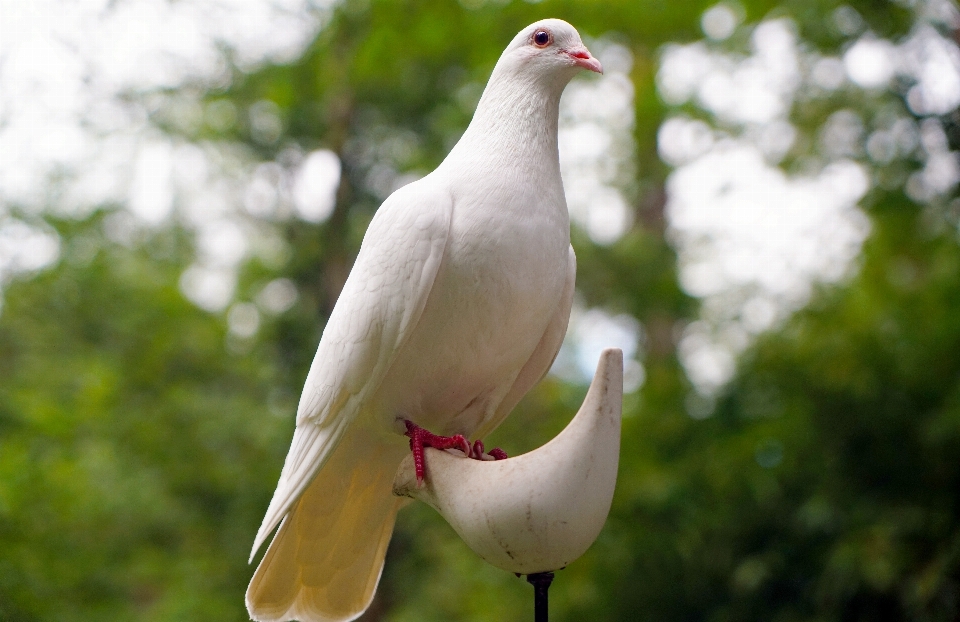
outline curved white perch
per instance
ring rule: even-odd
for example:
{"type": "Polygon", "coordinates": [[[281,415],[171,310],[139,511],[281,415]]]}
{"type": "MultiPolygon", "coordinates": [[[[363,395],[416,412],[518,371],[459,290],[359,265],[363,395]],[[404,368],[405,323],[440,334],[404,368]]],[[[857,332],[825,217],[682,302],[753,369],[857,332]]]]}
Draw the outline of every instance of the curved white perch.
{"type": "Polygon", "coordinates": [[[543,446],[526,454],[500,461],[481,461],[463,458],[462,454],[430,449],[425,450],[426,480],[418,490],[412,456],[408,456],[400,465],[394,483],[394,494],[421,500],[434,508],[448,521],[470,548],[488,562],[507,571],[526,574],[556,570],[564,567],[584,553],[595,540],[606,521],[615,487],[619,455],[622,397],[622,351],[609,348],[602,353],[596,373],[584,402],[577,414],[560,434],[543,446]]]}

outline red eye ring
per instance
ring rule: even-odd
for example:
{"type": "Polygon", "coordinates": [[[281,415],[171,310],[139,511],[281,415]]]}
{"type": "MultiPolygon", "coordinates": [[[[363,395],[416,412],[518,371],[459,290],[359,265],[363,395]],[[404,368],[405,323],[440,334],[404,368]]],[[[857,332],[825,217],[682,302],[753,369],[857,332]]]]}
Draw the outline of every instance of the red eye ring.
{"type": "Polygon", "coordinates": [[[540,48],[544,48],[552,43],[553,38],[550,32],[544,29],[540,29],[535,31],[532,37],[532,41],[534,45],[540,48]]]}

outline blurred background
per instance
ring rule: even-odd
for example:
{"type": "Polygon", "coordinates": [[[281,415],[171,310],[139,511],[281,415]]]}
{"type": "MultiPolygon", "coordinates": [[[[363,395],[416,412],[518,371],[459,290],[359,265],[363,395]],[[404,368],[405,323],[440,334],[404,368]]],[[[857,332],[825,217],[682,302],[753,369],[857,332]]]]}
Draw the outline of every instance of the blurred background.
{"type": "MultiPolygon", "coordinates": [[[[577,299],[566,342],[553,370],[490,440],[513,454],[530,450],[558,432],[577,409],[601,348],[619,345],[627,357],[622,457],[617,491],[608,525],[590,552],[559,574],[550,595],[553,620],[696,620],[956,620],[960,614],[960,172],[960,11],[948,0],[738,0],[679,2],[652,0],[84,0],[1,0],[0,19],[0,621],[246,620],[242,594],[253,569],[245,561],[289,445],[299,393],[322,330],[374,211],[389,193],[435,168],[466,126],[494,62],[517,30],[544,16],[573,22],[607,73],[574,79],[562,101],[560,150],[579,266],[577,299]]],[[[431,509],[415,504],[401,513],[376,601],[363,621],[526,620],[532,617],[531,586],[478,560],[431,509]]]]}

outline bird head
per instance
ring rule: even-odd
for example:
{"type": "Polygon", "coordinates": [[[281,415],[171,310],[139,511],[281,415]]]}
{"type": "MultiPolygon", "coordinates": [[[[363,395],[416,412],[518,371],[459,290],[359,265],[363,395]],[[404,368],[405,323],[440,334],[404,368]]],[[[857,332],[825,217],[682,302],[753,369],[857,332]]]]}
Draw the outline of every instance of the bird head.
{"type": "Polygon", "coordinates": [[[530,72],[534,75],[555,77],[567,82],[580,68],[602,74],[602,65],[589,51],[583,43],[577,30],[567,22],[557,19],[544,19],[529,26],[518,33],[503,53],[500,62],[508,65],[517,72],[523,74],[530,72]]]}
{"type": "Polygon", "coordinates": [[[530,25],[516,35],[501,55],[484,90],[468,129],[445,161],[468,161],[466,168],[472,171],[478,152],[488,157],[494,152],[506,154],[513,159],[522,151],[530,158],[540,158],[545,148],[551,159],[556,160],[559,101],[566,86],[581,69],[602,73],[601,63],[585,47],[577,30],[567,22],[557,19],[545,19],[530,25]]]}

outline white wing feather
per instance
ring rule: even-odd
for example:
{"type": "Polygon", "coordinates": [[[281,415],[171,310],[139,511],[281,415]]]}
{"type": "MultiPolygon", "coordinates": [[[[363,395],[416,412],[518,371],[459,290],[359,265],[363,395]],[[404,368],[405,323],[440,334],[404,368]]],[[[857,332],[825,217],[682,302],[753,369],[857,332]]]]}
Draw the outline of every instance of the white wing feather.
{"type": "Polygon", "coordinates": [[[365,402],[378,387],[398,352],[419,320],[445,252],[453,207],[452,197],[447,193],[434,190],[425,178],[402,188],[390,196],[378,210],[366,233],[357,259],[325,328],[302,393],[297,414],[297,427],[276,490],[254,543],[251,558],[301,495],[336,447],[347,425],[355,418],[365,402]]]}

